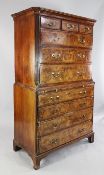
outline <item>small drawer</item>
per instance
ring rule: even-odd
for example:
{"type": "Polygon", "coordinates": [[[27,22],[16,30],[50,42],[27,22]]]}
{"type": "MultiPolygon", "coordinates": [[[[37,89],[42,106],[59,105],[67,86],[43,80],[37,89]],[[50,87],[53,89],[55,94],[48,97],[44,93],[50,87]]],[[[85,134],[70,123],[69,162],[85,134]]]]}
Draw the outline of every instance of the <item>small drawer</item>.
{"type": "Polygon", "coordinates": [[[57,31],[58,32],[54,31],[45,30],[43,31],[42,29],[41,36],[41,44],[52,44],[56,45],[71,46],[82,47],[87,48],[91,48],[93,42],[92,35],[88,34],[84,35],[85,34],[79,34],[71,33],[60,31],[61,32],[57,31]]]}
{"type": "Polygon", "coordinates": [[[69,142],[80,137],[90,133],[92,130],[92,122],[90,121],[86,122],[84,122],[71,128],[66,129],[56,133],[47,135],[48,136],[41,137],[39,141],[39,152],[42,153],[52,149],[59,146],[69,142]]]}
{"type": "Polygon", "coordinates": [[[79,65],[81,64],[77,65],[78,64],[74,65],[57,65],[59,66],[55,65],[40,65],[40,84],[49,84],[56,83],[71,82],[85,80],[91,80],[91,66],[89,65],[79,65]]]}
{"type": "Polygon", "coordinates": [[[68,21],[64,21],[63,19],[62,24],[62,30],[70,31],[74,32],[78,32],[78,24],[73,22],[68,21]]]}
{"type": "Polygon", "coordinates": [[[79,27],[79,31],[82,33],[89,34],[87,33],[92,34],[93,32],[93,27],[91,26],[84,25],[80,24],[79,27]]]}
{"type": "Polygon", "coordinates": [[[53,63],[80,63],[91,62],[91,54],[90,50],[82,49],[78,49],[66,48],[68,49],[64,48],[57,48],[51,47],[53,48],[42,48],[41,53],[42,55],[41,56],[40,63],[50,63],[48,64],[53,63]]]}
{"type": "Polygon", "coordinates": [[[41,17],[41,27],[44,28],[56,29],[60,29],[61,25],[61,21],[58,19],[51,18],[47,17],[41,17]]]}
{"type": "Polygon", "coordinates": [[[68,90],[68,87],[60,88],[53,88],[53,91],[52,88],[47,88],[49,89],[45,88],[43,89],[38,91],[38,102],[39,106],[50,105],[48,104],[53,104],[61,102],[70,100],[74,99],[81,98],[89,96],[93,96],[94,91],[94,87],[92,86],[87,86],[89,87],[85,86],[87,87],[82,87],[70,89],[70,87],[68,90]]]}
{"type": "Polygon", "coordinates": [[[40,120],[44,120],[49,119],[60,116],[61,115],[72,112],[78,110],[84,109],[90,107],[94,106],[93,105],[93,97],[88,97],[84,98],[75,100],[72,100],[60,103],[54,105],[54,104],[47,106],[43,106],[38,108],[39,121],[40,120]]]}
{"type": "Polygon", "coordinates": [[[88,108],[80,111],[75,112],[77,111],[75,111],[69,114],[67,114],[67,113],[63,115],[58,117],[51,120],[47,120],[39,122],[38,123],[38,134],[39,136],[43,136],[59,130],[67,128],[85,121],[92,120],[93,113],[93,109],[92,108],[88,108]]]}

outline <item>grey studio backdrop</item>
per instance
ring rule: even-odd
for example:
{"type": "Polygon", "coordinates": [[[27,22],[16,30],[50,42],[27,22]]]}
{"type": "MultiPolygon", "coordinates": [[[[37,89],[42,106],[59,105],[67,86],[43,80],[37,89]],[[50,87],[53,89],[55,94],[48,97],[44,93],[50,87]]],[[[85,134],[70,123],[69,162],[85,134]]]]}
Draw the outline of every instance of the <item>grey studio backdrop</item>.
{"type": "Polygon", "coordinates": [[[0,0],[0,132],[1,130],[0,135],[1,144],[3,147],[3,142],[4,140],[6,145],[6,140],[7,139],[3,140],[2,135],[5,129],[5,138],[7,137],[12,148],[13,126],[13,94],[14,72],[14,27],[13,20],[11,16],[11,14],[30,7],[35,6],[48,8],[60,11],[65,12],[71,13],[76,15],[83,16],[96,19],[97,21],[94,28],[94,42],[93,47],[92,60],[93,80],[96,82],[95,87],[94,111],[94,118],[95,124],[102,116],[103,118],[104,108],[104,0],[63,0],[65,1],[57,0],[0,0]],[[11,131],[11,135],[9,135],[9,130],[11,131]]]}

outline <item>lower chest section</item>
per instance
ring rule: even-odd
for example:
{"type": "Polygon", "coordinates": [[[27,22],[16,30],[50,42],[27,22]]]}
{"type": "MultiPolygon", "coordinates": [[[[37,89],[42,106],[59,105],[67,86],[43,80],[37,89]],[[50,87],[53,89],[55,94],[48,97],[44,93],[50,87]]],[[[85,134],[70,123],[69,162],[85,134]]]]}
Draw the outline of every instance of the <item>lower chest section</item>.
{"type": "Polygon", "coordinates": [[[93,128],[93,113],[94,91],[94,87],[93,83],[84,82],[82,83],[77,83],[70,85],[58,86],[42,88],[39,89],[37,94],[38,98],[38,104],[37,108],[38,110],[37,131],[37,146],[38,154],[40,154],[48,151],[58,147],[72,141],[82,137],[83,136],[92,132],[93,128]]]}

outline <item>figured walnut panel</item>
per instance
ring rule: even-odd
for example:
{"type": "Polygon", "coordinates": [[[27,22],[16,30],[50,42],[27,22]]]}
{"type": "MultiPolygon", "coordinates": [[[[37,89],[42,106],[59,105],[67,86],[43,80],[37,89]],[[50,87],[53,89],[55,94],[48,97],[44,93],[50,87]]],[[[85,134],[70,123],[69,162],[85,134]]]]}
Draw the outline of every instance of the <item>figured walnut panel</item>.
{"type": "Polygon", "coordinates": [[[40,120],[43,120],[52,118],[62,115],[66,113],[69,113],[70,115],[70,112],[83,109],[85,108],[92,107],[93,105],[93,97],[88,97],[80,99],[70,101],[64,102],[57,104],[43,107],[39,107],[38,112],[38,113],[40,120]]]}
{"type": "Polygon", "coordinates": [[[53,48],[55,47],[49,48],[51,47],[45,47],[47,48],[42,48],[41,52],[41,56],[40,63],[47,63],[49,64],[54,63],[52,64],[59,63],[84,63],[91,62],[91,52],[90,50],[82,49],[66,48],[55,48],[57,47],[53,48]]]}
{"type": "Polygon", "coordinates": [[[47,120],[40,122],[39,121],[38,134],[39,136],[43,136],[47,134],[49,134],[56,131],[60,130],[64,128],[72,127],[72,126],[88,120],[92,120],[93,113],[93,109],[91,108],[86,108],[88,109],[81,110],[76,112],[76,111],[71,112],[73,113],[67,114],[67,113],[63,115],[58,117],[51,120],[47,120]]]}
{"type": "Polygon", "coordinates": [[[60,29],[61,27],[61,20],[53,18],[45,17],[41,17],[41,27],[45,28],[56,29],[60,29]]]}
{"type": "Polygon", "coordinates": [[[85,122],[70,128],[59,132],[57,132],[53,134],[51,134],[47,136],[42,137],[39,141],[39,143],[40,153],[45,152],[59,146],[60,145],[64,144],[70,141],[80,137],[91,132],[92,130],[92,122],[88,121],[90,122],[85,122]]]}
{"type": "Polygon", "coordinates": [[[77,32],[78,32],[78,23],[73,22],[64,20],[62,22],[62,30],[70,31],[77,32]]]}
{"type": "Polygon", "coordinates": [[[46,84],[67,82],[86,80],[90,80],[91,78],[91,66],[89,65],[57,65],[59,66],[55,65],[40,65],[40,84],[46,84]]]}
{"type": "Polygon", "coordinates": [[[80,23],[79,28],[80,33],[83,33],[88,34],[88,33],[92,34],[93,32],[93,26],[85,25],[81,24],[80,23]]]}
{"type": "Polygon", "coordinates": [[[49,90],[48,92],[46,87],[45,89],[38,92],[39,96],[38,94],[38,104],[39,106],[43,106],[49,104],[53,104],[58,103],[64,101],[66,101],[74,99],[81,98],[89,96],[93,96],[94,92],[94,87],[92,86],[88,86],[87,88],[87,86],[71,89],[66,86],[66,89],[57,88],[52,91],[50,88],[50,92],[49,90]]]}
{"type": "Polygon", "coordinates": [[[91,48],[93,42],[92,35],[88,34],[84,35],[83,34],[79,34],[64,32],[59,31],[61,32],[59,32],[46,30],[42,30],[41,33],[41,44],[52,44],[57,45],[70,46],[74,46],[87,48],[91,48]]]}

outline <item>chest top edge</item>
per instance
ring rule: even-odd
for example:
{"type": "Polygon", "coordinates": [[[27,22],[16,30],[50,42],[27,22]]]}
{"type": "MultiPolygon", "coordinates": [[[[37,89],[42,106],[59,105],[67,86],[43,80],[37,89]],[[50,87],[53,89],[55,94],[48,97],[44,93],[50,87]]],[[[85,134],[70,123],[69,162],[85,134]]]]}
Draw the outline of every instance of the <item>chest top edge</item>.
{"type": "Polygon", "coordinates": [[[95,19],[91,19],[86,17],[79,16],[71,14],[58,11],[48,9],[44,8],[36,7],[33,7],[26,9],[11,15],[12,16],[14,20],[20,16],[23,15],[35,14],[39,15],[50,16],[62,19],[77,20],[83,21],[84,22],[88,22],[93,25],[95,25],[93,24],[97,21],[95,19]]]}

